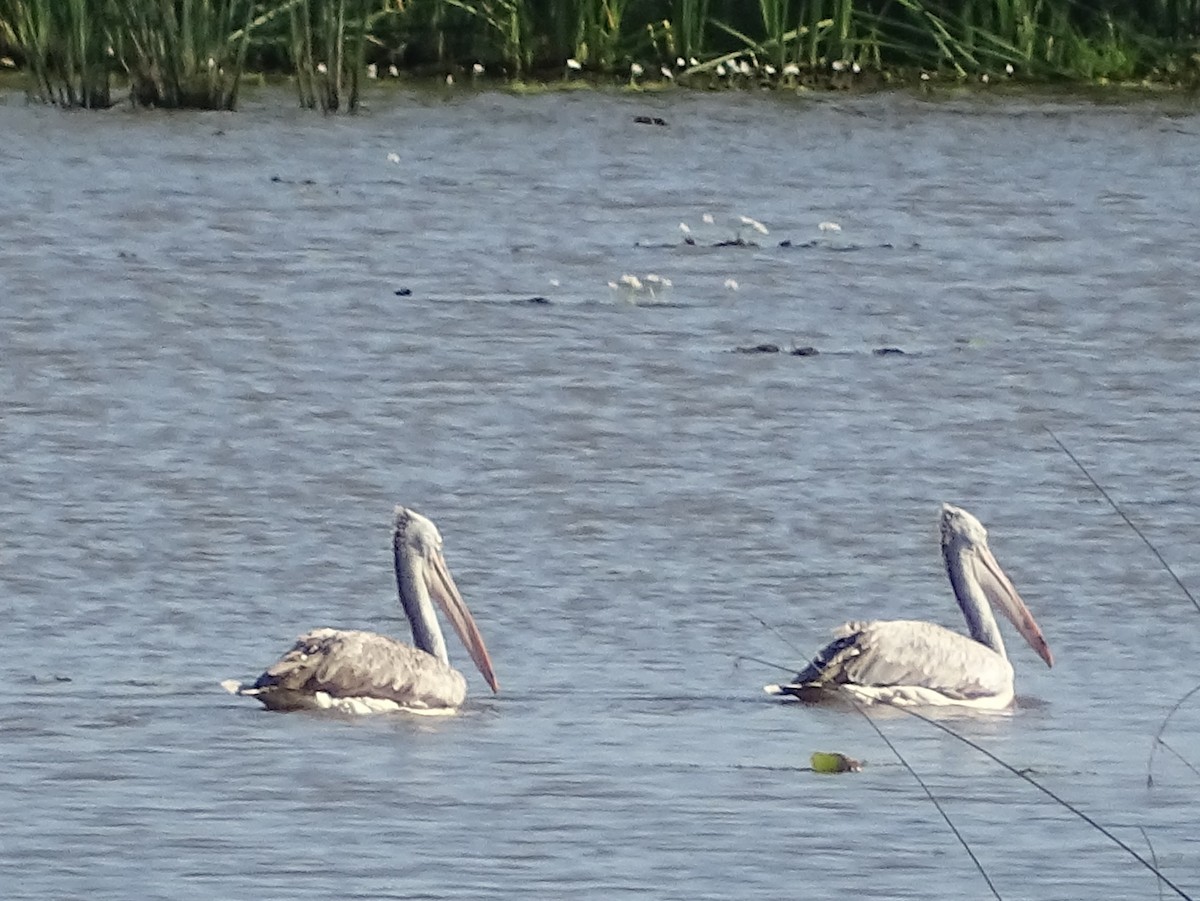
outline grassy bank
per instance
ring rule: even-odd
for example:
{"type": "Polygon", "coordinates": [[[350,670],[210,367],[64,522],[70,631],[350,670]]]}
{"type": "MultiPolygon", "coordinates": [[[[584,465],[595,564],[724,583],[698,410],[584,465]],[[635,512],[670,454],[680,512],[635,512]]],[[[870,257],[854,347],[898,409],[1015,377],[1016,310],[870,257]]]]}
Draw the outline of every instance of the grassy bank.
{"type": "Polygon", "coordinates": [[[242,71],[294,72],[300,104],[330,110],[355,108],[361,76],[404,73],[451,75],[461,78],[556,79],[582,74],[620,81],[674,81],[700,86],[763,84],[844,86],[902,78],[1017,79],[1089,83],[1145,81],[1193,86],[1200,82],[1200,0],[944,0],[261,0],[0,0],[0,54],[29,74],[32,95],[61,105],[95,107],[114,103],[118,84],[136,104],[232,109],[242,71]]]}

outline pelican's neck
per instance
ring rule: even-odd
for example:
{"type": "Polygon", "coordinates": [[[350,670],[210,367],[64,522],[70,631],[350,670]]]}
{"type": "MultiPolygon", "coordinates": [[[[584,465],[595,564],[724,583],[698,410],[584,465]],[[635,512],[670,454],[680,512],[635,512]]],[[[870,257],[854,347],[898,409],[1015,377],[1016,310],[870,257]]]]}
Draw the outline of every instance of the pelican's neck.
{"type": "Polygon", "coordinates": [[[943,548],[945,563],[955,596],[966,620],[971,638],[1007,659],[1006,650],[999,628],[988,601],[968,562],[971,551],[954,543],[943,548]]]}
{"type": "Polygon", "coordinates": [[[398,534],[393,540],[395,568],[400,600],[410,624],[415,646],[449,665],[447,649],[426,584],[421,571],[425,564],[414,549],[403,542],[398,534]]]}

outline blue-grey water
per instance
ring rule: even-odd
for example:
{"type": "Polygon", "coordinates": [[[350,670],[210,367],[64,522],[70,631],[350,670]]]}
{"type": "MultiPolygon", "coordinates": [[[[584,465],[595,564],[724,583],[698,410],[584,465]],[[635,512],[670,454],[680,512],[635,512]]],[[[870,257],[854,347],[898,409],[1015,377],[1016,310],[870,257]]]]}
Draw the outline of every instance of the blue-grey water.
{"type": "MultiPolygon", "coordinates": [[[[1009,632],[1021,703],[1010,716],[952,718],[953,727],[1092,815],[1193,895],[1200,893],[1200,694],[1171,717],[1145,784],[1154,736],[1172,704],[1200,682],[1200,612],[1047,433],[1053,428],[1194,591],[1200,589],[1200,251],[1200,114],[1166,101],[877,96],[378,94],[361,116],[325,118],[292,110],[288,94],[252,95],[238,114],[66,113],[0,97],[0,608],[4,621],[0,747],[0,879],[6,899],[575,899],[984,898],[991,892],[921,788],[856,712],[775,704],[760,689],[782,673],[743,654],[795,667],[845,618],[923,618],[961,626],[936,545],[939,502],[963,504],[990,526],[992,548],[1037,616],[1058,661],[1051,670],[1009,632]],[[393,504],[421,509],[441,526],[450,566],[490,645],[503,691],[493,698],[456,642],[451,655],[472,681],[468,705],[456,718],[282,716],[220,691],[220,679],[252,677],[310,626],[364,627],[404,635],[387,549],[393,504]],[[860,773],[822,777],[806,769],[818,749],[865,759],[860,773]],[[734,353],[765,342],[783,353],[734,353]]],[[[1153,876],[1091,828],[985,757],[922,722],[896,713],[876,720],[961,830],[1003,898],[1159,897],[1153,876]]]]}

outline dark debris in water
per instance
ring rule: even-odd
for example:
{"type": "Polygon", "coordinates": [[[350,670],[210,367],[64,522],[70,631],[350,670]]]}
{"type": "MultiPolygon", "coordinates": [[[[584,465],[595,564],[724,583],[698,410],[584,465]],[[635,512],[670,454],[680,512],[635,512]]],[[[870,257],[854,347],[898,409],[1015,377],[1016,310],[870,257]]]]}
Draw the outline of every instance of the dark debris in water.
{"type": "MultiPolygon", "coordinates": [[[[811,346],[794,346],[789,350],[785,350],[778,344],[767,342],[757,344],[737,346],[733,348],[733,352],[747,354],[774,354],[783,353],[794,356],[816,356],[821,354],[817,347],[811,346]]],[[[911,356],[911,353],[898,347],[890,346],[885,346],[872,349],[871,354],[875,356],[911,356]]],[[[847,352],[834,352],[840,355],[847,352]]]]}
{"type": "Polygon", "coordinates": [[[812,346],[803,346],[795,347],[785,351],[778,345],[773,343],[761,343],[756,345],[739,346],[734,348],[734,352],[750,354],[766,354],[784,353],[795,356],[815,356],[820,354],[819,350],[812,346]]]}
{"type": "Polygon", "coordinates": [[[25,679],[26,682],[34,684],[44,684],[69,683],[73,681],[70,677],[57,674],[44,675],[40,676],[36,674],[29,674],[25,679]]]}
{"type": "Polygon", "coordinates": [[[402,297],[408,297],[412,295],[412,290],[406,287],[402,287],[397,289],[393,292],[395,296],[402,297]]]}
{"type": "Polygon", "coordinates": [[[515,305],[526,306],[549,306],[555,303],[551,298],[541,295],[518,296],[504,295],[478,295],[474,296],[460,297],[454,299],[472,303],[515,305]]]}
{"type": "MultiPolygon", "coordinates": [[[[898,246],[891,242],[885,242],[873,245],[832,243],[827,240],[814,239],[801,242],[794,242],[790,239],[785,239],[777,245],[782,248],[807,249],[819,248],[835,252],[854,252],[866,250],[896,250],[898,246]]],[[[913,250],[920,249],[920,243],[914,242],[903,248],[913,250]]]]}
{"type": "MultiPolygon", "coordinates": [[[[844,253],[878,250],[894,250],[898,249],[917,250],[922,247],[917,241],[901,247],[891,242],[885,242],[871,245],[834,243],[827,240],[814,239],[801,242],[796,242],[791,239],[784,239],[779,242],[777,246],[784,249],[821,249],[826,251],[844,253]]],[[[717,248],[741,247],[746,248],[758,248],[762,245],[739,237],[713,242],[699,243],[693,235],[683,237],[682,246],[717,248]]],[[[650,242],[636,241],[634,247],[666,249],[681,246],[680,244],[665,242],[650,242]]]]}
{"type": "Polygon", "coordinates": [[[667,127],[667,122],[662,118],[657,116],[639,115],[634,117],[634,122],[638,124],[643,124],[663,127],[667,127]]]}
{"type": "Polygon", "coordinates": [[[780,346],[770,343],[761,343],[756,345],[742,346],[735,347],[734,352],[751,354],[756,353],[780,353],[780,346]]]}
{"type": "MultiPolygon", "coordinates": [[[[744,248],[757,248],[761,246],[753,241],[748,241],[740,237],[711,243],[700,244],[694,237],[689,235],[683,239],[683,245],[700,247],[715,248],[739,247],[744,248]]],[[[650,242],[636,241],[634,246],[638,248],[670,249],[680,246],[679,244],[664,242],[650,242]]]]}
{"type": "Polygon", "coordinates": [[[286,179],[277,175],[273,175],[270,180],[274,183],[288,184],[315,185],[316,181],[310,178],[300,180],[294,179],[286,179]]]}

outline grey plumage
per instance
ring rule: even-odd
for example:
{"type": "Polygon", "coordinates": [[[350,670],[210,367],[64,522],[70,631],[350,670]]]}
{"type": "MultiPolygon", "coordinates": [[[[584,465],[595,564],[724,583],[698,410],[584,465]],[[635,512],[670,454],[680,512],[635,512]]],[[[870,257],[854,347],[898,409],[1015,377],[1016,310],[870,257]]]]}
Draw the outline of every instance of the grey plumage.
{"type": "Polygon", "coordinates": [[[489,655],[473,618],[444,562],[441,534],[429,519],[403,507],[396,507],[392,543],[399,598],[411,626],[413,646],[374,632],[320,628],[302,635],[286,653],[248,686],[231,679],[221,683],[231,693],[255,698],[272,710],[332,709],[350,713],[372,713],[400,709],[422,712],[451,712],[465,701],[467,690],[466,677],[450,666],[445,643],[432,603],[437,601],[492,690],[499,691],[489,655]]]}
{"type": "Polygon", "coordinates": [[[768,693],[791,695],[806,700],[818,700],[828,690],[842,690],[861,701],[900,704],[954,704],[983,709],[1003,709],[1013,703],[1014,674],[990,605],[1001,611],[1049,666],[1053,657],[1034,619],[987,547],[987,532],[979,521],[962,509],[944,503],[941,518],[942,551],[950,582],[968,625],[969,637],[929,622],[910,620],[849,622],[835,630],[835,636],[789,684],[765,686],[768,693]]]}
{"type": "Polygon", "coordinates": [[[429,654],[388,636],[370,632],[321,628],[300,636],[292,648],[260,675],[253,685],[242,689],[240,694],[258,697],[268,708],[280,710],[313,708],[313,695],[322,692],[333,698],[371,698],[392,701],[400,707],[423,709],[460,706],[466,696],[467,684],[461,673],[429,654]]]}
{"type": "Polygon", "coordinates": [[[794,678],[793,683],[818,688],[836,688],[842,686],[919,686],[953,700],[971,700],[1000,694],[1012,683],[1013,673],[1010,662],[974,639],[932,623],[912,620],[849,622],[834,632],[838,637],[819,652],[811,663],[794,678]]]}

